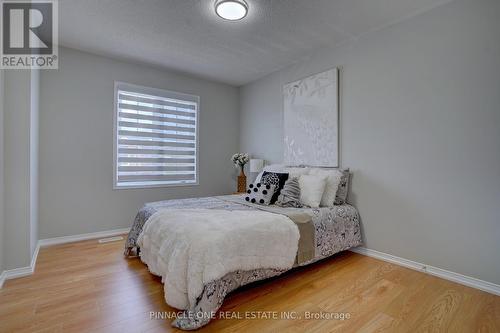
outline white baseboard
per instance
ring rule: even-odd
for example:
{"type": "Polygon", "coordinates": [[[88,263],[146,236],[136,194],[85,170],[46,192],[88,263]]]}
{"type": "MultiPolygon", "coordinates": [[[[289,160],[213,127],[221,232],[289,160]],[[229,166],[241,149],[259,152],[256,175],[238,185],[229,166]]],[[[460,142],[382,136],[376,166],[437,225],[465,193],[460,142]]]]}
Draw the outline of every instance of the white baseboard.
{"type": "Polygon", "coordinates": [[[359,247],[355,248],[352,248],[351,251],[398,265],[422,272],[470,287],[500,296],[500,285],[464,275],[439,268],[427,265],[421,263],[406,259],[363,247],[359,247]]]}
{"type": "Polygon", "coordinates": [[[37,243],[37,245],[33,254],[31,260],[30,266],[24,267],[8,270],[3,271],[0,275],[0,289],[1,289],[5,281],[11,279],[23,277],[31,275],[34,273],[36,262],[38,255],[40,247],[39,243],[37,243]]]}
{"type": "Polygon", "coordinates": [[[30,265],[31,270],[32,268],[32,273],[33,273],[35,269],[36,263],[40,248],[40,242],[38,241],[34,252],[32,256],[32,259],[30,265]]]}
{"type": "MultiPolygon", "coordinates": [[[[351,251],[415,270],[439,277],[448,280],[500,296],[500,285],[446,270],[399,257],[363,247],[351,248],[351,251]]],[[[31,266],[19,268],[4,271],[0,275],[0,289],[3,285],[6,280],[27,276],[33,274],[35,270],[36,262],[40,247],[63,244],[85,240],[107,237],[117,236],[129,232],[130,228],[112,230],[99,232],[68,236],[39,240],[31,261],[31,266]]]]}
{"type": "Polygon", "coordinates": [[[0,275],[0,289],[6,280],[27,276],[32,275],[35,270],[36,262],[40,248],[41,247],[75,242],[80,241],[120,235],[129,232],[131,228],[124,228],[122,229],[117,229],[106,231],[91,233],[70,236],[66,236],[47,239],[39,240],[37,244],[36,248],[32,257],[30,266],[24,267],[8,270],[3,271],[0,275]]]}
{"type": "Polygon", "coordinates": [[[5,271],[2,271],[0,274],[0,289],[2,288],[4,283],[6,279],[5,275],[5,271]]]}
{"type": "Polygon", "coordinates": [[[130,231],[130,228],[124,228],[120,229],[117,229],[105,231],[84,234],[69,236],[65,236],[53,238],[39,240],[38,244],[41,247],[69,243],[86,240],[115,236],[127,233],[130,231]]]}
{"type": "Polygon", "coordinates": [[[9,270],[5,270],[2,274],[4,275],[4,279],[7,280],[16,278],[23,277],[31,275],[34,271],[33,267],[29,266],[18,268],[17,268],[9,270]]]}

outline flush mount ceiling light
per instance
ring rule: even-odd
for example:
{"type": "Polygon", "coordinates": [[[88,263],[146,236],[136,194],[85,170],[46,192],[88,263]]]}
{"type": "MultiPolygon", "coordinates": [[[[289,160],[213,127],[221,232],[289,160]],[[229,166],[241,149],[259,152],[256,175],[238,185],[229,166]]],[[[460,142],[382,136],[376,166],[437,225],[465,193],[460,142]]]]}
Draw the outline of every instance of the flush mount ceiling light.
{"type": "Polygon", "coordinates": [[[215,4],[215,10],[218,16],[226,20],[234,21],[243,19],[247,15],[248,11],[248,4],[243,0],[218,0],[215,4]]]}

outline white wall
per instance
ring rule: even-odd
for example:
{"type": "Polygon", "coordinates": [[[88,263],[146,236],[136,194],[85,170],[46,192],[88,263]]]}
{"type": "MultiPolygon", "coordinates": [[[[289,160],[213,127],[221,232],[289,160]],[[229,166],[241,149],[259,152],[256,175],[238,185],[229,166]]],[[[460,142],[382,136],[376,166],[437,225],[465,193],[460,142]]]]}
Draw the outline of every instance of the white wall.
{"type": "Polygon", "coordinates": [[[229,160],[231,155],[238,150],[238,89],[233,87],[151,67],[118,61],[61,47],[59,70],[41,72],[40,143],[40,239],[130,227],[137,210],[146,202],[177,198],[204,196],[231,193],[236,185],[232,175],[236,174],[229,160]],[[113,190],[113,112],[114,80],[192,94],[200,96],[200,153],[199,158],[200,186],[144,189],[113,190]]]}
{"type": "Polygon", "coordinates": [[[0,148],[0,271],[29,266],[38,240],[38,116],[39,94],[39,72],[27,70],[9,70],[1,72],[0,94],[2,94],[0,116],[0,133],[2,138],[0,148]]]}
{"type": "Polygon", "coordinates": [[[4,251],[3,247],[4,231],[4,167],[4,120],[3,122],[4,116],[4,71],[0,69],[0,275],[4,268],[4,251]]]}
{"type": "Polygon", "coordinates": [[[29,133],[30,137],[29,168],[29,175],[30,179],[29,183],[30,191],[30,211],[29,215],[30,225],[30,245],[31,255],[33,255],[37,246],[38,238],[39,212],[39,181],[38,177],[39,171],[39,120],[40,86],[40,70],[31,70],[30,85],[30,120],[29,133]]]}
{"type": "Polygon", "coordinates": [[[350,200],[359,208],[366,247],[500,284],[500,268],[498,256],[500,252],[500,48],[500,2],[495,0],[458,0],[383,30],[371,33],[354,42],[330,49],[321,50],[304,61],[246,86],[241,89],[241,151],[247,151],[273,162],[281,161],[283,152],[282,139],[282,87],[284,83],[337,66],[343,66],[342,165],[352,168],[354,174],[350,200]]]}
{"type": "Polygon", "coordinates": [[[30,85],[31,77],[29,70],[6,70],[4,80],[5,93],[4,116],[4,195],[5,223],[3,233],[4,269],[11,269],[29,266],[31,258],[30,247],[30,131],[30,85]]]}

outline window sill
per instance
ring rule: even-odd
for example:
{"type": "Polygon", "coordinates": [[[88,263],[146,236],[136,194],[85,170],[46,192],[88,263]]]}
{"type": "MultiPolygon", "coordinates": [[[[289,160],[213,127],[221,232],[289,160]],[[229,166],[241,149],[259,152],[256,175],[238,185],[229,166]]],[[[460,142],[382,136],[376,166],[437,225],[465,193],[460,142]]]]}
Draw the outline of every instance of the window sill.
{"type": "Polygon", "coordinates": [[[197,183],[190,183],[168,184],[146,184],[124,185],[120,185],[114,184],[113,189],[114,190],[136,189],[160,188],[167,188],[184,187],[195,186],[199,186],[199,182],[195,182],[197,183]]]}

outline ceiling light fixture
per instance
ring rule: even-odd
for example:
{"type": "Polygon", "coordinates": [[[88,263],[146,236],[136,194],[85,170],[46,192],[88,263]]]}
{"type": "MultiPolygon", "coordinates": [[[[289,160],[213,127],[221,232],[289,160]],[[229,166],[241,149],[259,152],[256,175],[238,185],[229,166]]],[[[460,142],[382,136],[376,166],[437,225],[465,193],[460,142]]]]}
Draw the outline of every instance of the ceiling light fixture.
{"type": "Polygon", "coordinates": [[[215,2],[215,10],[218,16],[226,20],[234,21],[243,19],[247,15],[248,11],[248,4],[243,0],[220,0],[215,2]]]}

